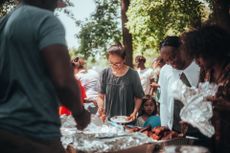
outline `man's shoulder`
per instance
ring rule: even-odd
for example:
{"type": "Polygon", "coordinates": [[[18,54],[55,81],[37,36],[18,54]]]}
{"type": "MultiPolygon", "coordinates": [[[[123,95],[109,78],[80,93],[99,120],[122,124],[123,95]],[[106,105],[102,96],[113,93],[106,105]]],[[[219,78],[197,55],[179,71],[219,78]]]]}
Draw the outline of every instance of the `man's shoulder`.
{"type": "Polygon", "coordinates": [[[52,19],[51,23],[53,20],[57,20],[53,13],[54,12],[52,12],[48,10],[33,6],[29,5],[22,4],[19,6],[13,11],[11,16],[11,20],[18,23],[19,22],[26,24],[28,22],[33,26],[39,27],[39,25],[41,25],[45,22],[50,21],[47,19],[52,19]]]}
{"type": "Polygon", "coordinates": [[[172,78],[173,78],[173,73],[174,75],[173,70],[173,68],[169,65],[164,65],[161,69],[160,71],[159,82],[162,83],[167,81],[172,78]]]}
{"type": "Polygon", "coordinates": [[[172,66],[171,66],[167,64],[166,64],[161,68],[160,73],[167,73],[172,72],[173,69],[172,66]]]}
{"type": "Polygon", "coordinates": [[[200,70],[200,66],[194,61],[192,61],[188,68],[189,69],[191,69],[200,70]]]}
{"type": "Polygon", "coordinates": [[[17,8],[14,13],[19,15],[16,15],[18,19],[19,20],[24,22],[28,22],[36,24],[43,24],[45,22],[49,21],[49,19],[52,19],[51,23],[53,20],[57,20],[57,18],[52,11],[51,11],[37,7],[29,5],[22,4],[22,5],[17,8]]]}
{"type": "Polygon", "coordinates": [[[27,13],[32,13],[27,15],[36,14],[40,14],[49,16],[49,15],[53,16],[54,15],[53,12],[48,10],[33,6],[29,5],[25,5],[23,4],[18,8],[24,11],[21,12],[24,12],[26,14],[27,13]]]}

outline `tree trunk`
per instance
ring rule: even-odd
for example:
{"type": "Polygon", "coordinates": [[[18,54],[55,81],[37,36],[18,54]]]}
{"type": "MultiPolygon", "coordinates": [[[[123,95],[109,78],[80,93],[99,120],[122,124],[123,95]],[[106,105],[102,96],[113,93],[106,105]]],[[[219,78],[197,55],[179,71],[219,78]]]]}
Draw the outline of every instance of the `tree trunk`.
{"type": "Polygon", "coordinates": [[[224,28],[230,32],[230,1],[228,0],[213,0],[213,19],[215,23],[224,28]]]}
{"type": "Polygon", "coordinates": [[[132,55],[133,57],[132,41],[132,36],[129,32],[129,31],[125,26],[126,22],[127,24],[128,19],[126,15],[126,11],[128,10],[128,7],[130,3],[130,0],[121,0],[121,14],[122,26],[123,42],[124,46],[126,50],[126,64],[130,66],[131,67],[133,67],[133,59],[132,55]]]}

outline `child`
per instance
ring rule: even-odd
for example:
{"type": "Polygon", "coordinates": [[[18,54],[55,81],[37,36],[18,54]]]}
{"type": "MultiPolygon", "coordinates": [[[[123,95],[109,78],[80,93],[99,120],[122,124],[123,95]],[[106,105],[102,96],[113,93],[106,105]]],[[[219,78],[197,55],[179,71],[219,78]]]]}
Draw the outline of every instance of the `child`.
{"type": "Polygon", "coordinates": [[[143,126],[145,127],[147,126],[151,126],[151,128],[153,128],[157,126],[160,126],[160,118],[157,114],[157,112],[156,101],[149,95],[147,95],[143,97],[142,109],[140,114],[138,118],[137,117],[136,126],[144,127],[143,126]]]}

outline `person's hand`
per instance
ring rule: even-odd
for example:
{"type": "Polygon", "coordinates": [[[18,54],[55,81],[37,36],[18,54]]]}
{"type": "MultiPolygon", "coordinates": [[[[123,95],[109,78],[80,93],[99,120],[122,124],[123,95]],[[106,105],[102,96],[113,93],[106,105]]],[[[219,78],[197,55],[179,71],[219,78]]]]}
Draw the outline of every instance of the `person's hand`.
{"type": "Polygon", "coordinates": [[[104,114],[105,114],[105,112],[104,108],[100,107],[98,109],[98,115],[100,116],[104,114]]]}
{"type": "Polygon", "coordinates": [[[218,100],[219,99],[215,96],[210,96],[206,97],[206,100],[212,102],[214,105],[218,100]]]}
{"type": "Polygon", "coordinates": [[[185,137],[188,130],[189,123],[188,123],[184,121],[180,121],[179,123],[181,127],[181,136],[184,137],[185,137]]]}
{"type": "Polygon", "coordinates": [[[160,85],[155,82],[152,82],[150,85],[151,89],[154,91],[158,90],[156,89],[160,87],[160,85]]]}
{"type": "Polygon", "coordinates": [[[104,108],[98,108],[98,113],[99,117],[102,121],[104,123],[106,119],[106,116],[104,108]]]}
{"type": "Polygon", "coordinates": [[[80,114],[76,115],[73,114],[73,116],[77,124],[77,129],[82,130],[87,127],[87,125],[90,123],[91,119],[91,115],[89,111],[88,113],[88,111],[84,109],[80,114]]]}
{"type": "Polygon", "coordinates": [[[127,121],[132,121],[136,119],[137,117],[137,113],[135,112],[131,113],[133,114],[129,114],[131,115],[127,117],[127,121]]]}

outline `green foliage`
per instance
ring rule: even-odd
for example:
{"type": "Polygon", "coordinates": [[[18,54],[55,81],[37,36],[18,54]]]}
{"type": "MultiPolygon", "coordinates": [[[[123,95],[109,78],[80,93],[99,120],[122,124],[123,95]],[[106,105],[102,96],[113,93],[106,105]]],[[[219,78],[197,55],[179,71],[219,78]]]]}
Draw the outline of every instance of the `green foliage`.
{"type": "Polygon", "coordinates": [[[195,27],[200,25],[202,20],[205,15],[203,11],[206,7],[198,0],[153,0],[131,0],[129,9],[127,13],[128,19],[127,27],[130,31],[133,36],[134,45],[136,49],[143,52],[147,49],[152,49],[157,52],[160,41],[167,35],[177,35],[184,31],[186,28],[195,27]]]}
{"type": "Polygon", "coordinates": [[[96,10],[85,23],[81,26],[81,30],[79,34],[77,36],[80,40],[80,46],[78,50],[80,54],[83,54],[85,58],[91,57],[95,57],[97,55],[104,55],[109,44],[120,40],[121,38],[121,30],[122,29],[118,28],[119,20],[120,16],[118,12],[120,3],[119,0],[95,0],[96,6],[96,10]]]}
{"type": "MultiPolygon", "coordinates": [[[[8,12],[14,8],[15,8],[15,7],[19,0],[0,0],[0,17],[6,15],[8,12]]],[[[62,9],[58,9],[56,10],[60,12],[61,11],[62,11],[70,17],[71,19],[76,20],[73,15],[69,10],[65,8],[60,8],[62,9]]],[[[63,0],[67,6],[73,6],[73,3],[71,1],[73,0],[63,0]]]]}
{"type": "Polygon", "coordinates": [[[78,56],[79,56],[78,52],[76,48],[73,48],[69,49],[69,54],[71,58],[72,59],[73,59],[78,56]]]}
{"type": "Polygon", "coordinates": [[[69,52],[71,59],[73,59],[77,57],[81,57],[85,59],[87,64],[87,68],[103,68],[107,66],[108,65],[107,60],[106,58],[102,58],[99,56],[95,57],[91,56],[87,58],[84,58],[84,55],[79,52],[76,48],[72,48],[68,50],[70,51],[69,52]]]}
{"type": "Polygon", "coordinates": [[[15,5],[15,0],[0,0],[0,17],[5,15],[11,10],[15,7],[16,3],[15,5]]]}

